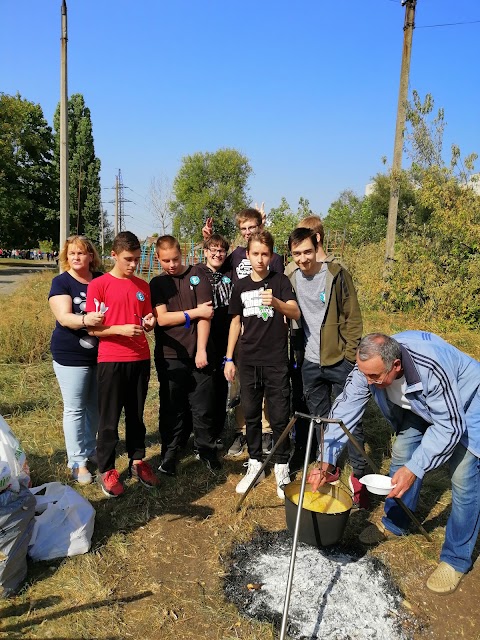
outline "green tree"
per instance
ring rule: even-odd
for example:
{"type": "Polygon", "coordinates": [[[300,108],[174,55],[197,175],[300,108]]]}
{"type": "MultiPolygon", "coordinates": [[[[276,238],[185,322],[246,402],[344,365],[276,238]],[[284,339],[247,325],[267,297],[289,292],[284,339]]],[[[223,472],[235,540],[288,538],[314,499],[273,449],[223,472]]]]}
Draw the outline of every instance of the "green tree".
{"type": "Polygon", "coordinates": [[[25,248],[37,247],[40,240],[50,240],[54,231],[51,221],[54,198],[54,184],[52,180],[52,131],[45,119],[40,106],[22,98],[19,94],[12,96],[1,93],[0,98],[0,245],[12,248],[16,247],[25,248]]]}
{"type": "MultiPolygon", "coordinates": [[[[77,232],[89,236],[93,241],[98,242],[100,233],[100,216],[101,198],[100,175],[100,161],[95,154],[93,133],[90,109],[85,104],[82,94],[73,94],[68,101],[69,168],[69,178],[70,228],[73,233],[77,232]]],[[[60,105],[58,105],[54,116],[54,133],[55,148],[54,163],[57,177],[59,181],[60,167],[60,105]]]]}
{"type": "Polygon", "coordinates": [[[268,214],[267,218],[268,230],[274,235],[276,251],[280,253],[284,253],[288,251],[287,243],[289,235],[298,224],[302,218],[312,215],[308,200],[304,198],[300,198],[298,208],[296,212],[292,211],[285,197],[282,197],[280,205],[276,208],[272,208],[268,214]]]}
{"type": "Polygon", "coordinates": [[[173,215],[173,233],[178,237],[198,241],[202,239],[201,230],[207,217],[213,218],[216,231],[229,238],[233,237],[235,230],[235,213],[248,205],[247,187],[248,179],[252,171],[248,159],[235,149],[224,148],[214,152],[198,152],[183,158],[181,166],[173,184],[173,198],[169,205],[173,215]]]}
{"type": "MultiPolygon", "coordinates": [[[[398,209],[398,218],[397,225],[399,233],[407,233],[413,230],[417,226],[422,225],[428,221],[432,211],[419,200],[417,186],[412,177],[411,171],[406,170],[402,170],[400,174],[400,185],[398,209]]],[[[373,180],[373,190],[371,194],[366,197],[366,204],[371,212],[371,222],[376,221],[375,227],[386,232],[386,222],[388,215],[391,179],[389,174],[378,173],[373,180]]],[[[382,237],[386,234],[382,233],[382,237]]]]}
{"type": "Polygon", "coordinates": [[[443,108],[434,113],[434,98],[428,93],[423,101],[417,92],[413,90],[413,101],[408,105],[407,114],[408,127],[406,137],[406,150],[412,160],[411,177],[416,186],[416,198],[421,205],[431,216],[428,232],[432,237],[441,234],[444,238],[450,254],[465,255],[478,251],[480,244],[480,199],[475,190],[475,162],[478,156],[474,152],[463,158],[459,147],[453,143],[451,147],[449,165],[443,159],[443,138],[445,125],[443,108]]]}

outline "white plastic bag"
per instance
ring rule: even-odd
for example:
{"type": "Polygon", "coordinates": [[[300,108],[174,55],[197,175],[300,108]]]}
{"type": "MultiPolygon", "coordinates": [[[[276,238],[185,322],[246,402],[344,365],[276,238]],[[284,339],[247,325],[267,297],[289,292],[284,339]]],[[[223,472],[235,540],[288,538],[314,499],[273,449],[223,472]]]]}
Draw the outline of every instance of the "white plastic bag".
{"type": "Polygon", "coordinates": [[[26,456],[19,442],[2,416],[0,414],[0,460],[7,462],[11,472],[11,477],[10,488],[17,493],[20,489],[20,485],[27,487],[30,485],[30,471],[26,460],[26,456]]]}
{"type": "Polygon", "coordinates": [[[36,498],[36,514],[34,527],[28,553],[33,560],[49,560],[53,558],[71,556],[86,553],[90,548],[94,527],[95,511],[90,503],[72,488],[57,482],[44,484],[30,489],[36,498]]]}

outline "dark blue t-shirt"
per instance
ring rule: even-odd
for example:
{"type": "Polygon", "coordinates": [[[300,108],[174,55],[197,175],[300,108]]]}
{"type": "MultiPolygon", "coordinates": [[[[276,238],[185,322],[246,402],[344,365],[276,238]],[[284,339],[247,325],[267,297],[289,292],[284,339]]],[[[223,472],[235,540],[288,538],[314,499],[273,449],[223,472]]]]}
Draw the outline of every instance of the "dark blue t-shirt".
{"type": "MultiPolygon", "coordinates": [[[[51,345],[51,350],[54,361],[63,366],[89,366],[96,365],[98,352],[98,338],[89,335],[85,329],[74,330],[63,326],[58,321],[52,334],[51,345]]],[[[50,292],[48,298],[58,295],[68,295],[72,300],[72,313],[80,315],[85,314],[87,285],[78,281],[66,271],[53,279],[50,292]]],[[[98,272],[94,272],[93,279],[104,274],[98,272]]]]}

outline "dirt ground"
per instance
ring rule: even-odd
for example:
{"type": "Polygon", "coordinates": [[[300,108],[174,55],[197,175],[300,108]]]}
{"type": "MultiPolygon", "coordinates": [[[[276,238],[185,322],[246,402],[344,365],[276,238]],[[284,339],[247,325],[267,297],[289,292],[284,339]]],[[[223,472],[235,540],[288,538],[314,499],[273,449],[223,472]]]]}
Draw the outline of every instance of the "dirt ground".
{"type": "MultiPolygon", "coordinates": [[[[131,541],[131,557],[145,557],[141,579],[137,586],[152,594],[126,604],[126,619],[130,620],[141,637],[146,639],[165,638],[214,638],[271,637],[262,635],[252,636],[252,622],[233,614],[231,605],[225,608],[222,579],[228,569],[228,551],[233,529],[242,539],[242,527],[248,533],[253,523],[269,530],[285,529],[284,509],[274,495],[273,481],[271,477],[256,489],[258,497],[247,498],[247,509],[237,515],[232,507],[231,519],[225,524],[224,514],[216,520],[217,504],[221,511],[227,503],[233,504],[232,495],[237,477],[230,474],[226,480],[191,504],[177,504],[176,512],[165,514],[155,518],[136,533],[131,541]],[[153,610],[157,612],[157,621],[162,631],[161,636],[157,627],[153,628],[147,612],[153,610]]],[[[419,533],[407,540],[389,541],[376,548],[373,553],[378,556],[390,567],[393,577],[404,595],[406,610],[414,616],[415,622],[407,630],[415,640],[463,638],[473,640],[480,638],[480,609],[477,604],[480,591],[480,563],[467,575],[455,593],[449,596],[437,596],[426,589],[424,582],[435,565],[437,554],[432,550],[431,564],[420,563],[414,546],[427,544],[419,533]]],[[[355,545],[356,534],[365,526],[368,512],[357,512],[352,515],[345,536],[345,549],[351,544],[355,545]]],[[[378,505],[374,515],[380,515],[382,505],[378,505]]],[[[175,481],[168,479],[172,486],[175,481]]]]}

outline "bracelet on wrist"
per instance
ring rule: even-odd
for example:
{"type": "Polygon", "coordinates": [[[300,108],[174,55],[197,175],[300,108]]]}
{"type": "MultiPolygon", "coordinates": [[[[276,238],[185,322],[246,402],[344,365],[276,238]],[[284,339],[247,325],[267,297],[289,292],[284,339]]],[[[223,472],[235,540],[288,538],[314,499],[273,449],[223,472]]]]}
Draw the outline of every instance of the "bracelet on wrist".
{"type": "Polygon", "coordinates": [[[82,317],[82,323],[83,327],[87,328],[86,327],[85,318],[85,314],[83,314],[82,317]]]}
{"type": "Polygon", "coordinates": [[[186,329],[190,328],[191,324],[191,319],[188,313],[186,312],[184,312],[185,319],[185,323],[184,326],[186,329]]]}
{"type": "Polygon", "coordinates": [[[227,358],[226,355],[223,359],[223,365],[224,365],[228,362],[232,362],[233,364],[233,358],[227,358]]]}

